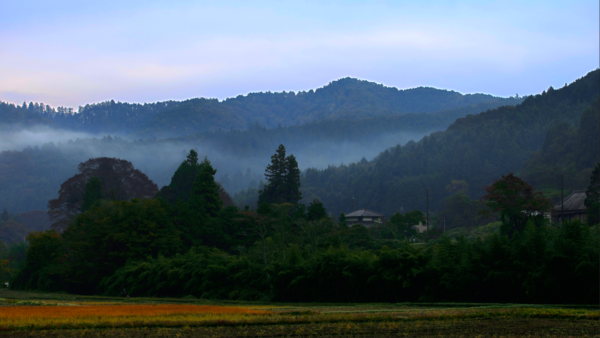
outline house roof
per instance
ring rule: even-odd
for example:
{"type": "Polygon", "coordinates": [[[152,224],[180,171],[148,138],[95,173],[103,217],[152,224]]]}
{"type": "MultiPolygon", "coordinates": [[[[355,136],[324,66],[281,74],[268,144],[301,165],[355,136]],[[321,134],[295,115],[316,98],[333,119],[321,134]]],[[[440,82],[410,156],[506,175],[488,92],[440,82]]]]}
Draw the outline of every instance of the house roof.
{"type": "MultiPolygon", "coordinates": [[[[575,190],[563,200],[564,206],[564,210],[566,211],[585,210],[586,208],[584,202],[586,198],[586,194],[584,190],[575,190]]],[[[561,203],[557,203],[554,208],[555,210],[560,211],[562,207],[561,203]]]]}
{"type": "Polygon", "coordinates": [[[382,217],[385,215],[366,209],[361,209],[357,210],[345,215],[347,217],[357,217],[361,216],[374,217],[382,217]]]}

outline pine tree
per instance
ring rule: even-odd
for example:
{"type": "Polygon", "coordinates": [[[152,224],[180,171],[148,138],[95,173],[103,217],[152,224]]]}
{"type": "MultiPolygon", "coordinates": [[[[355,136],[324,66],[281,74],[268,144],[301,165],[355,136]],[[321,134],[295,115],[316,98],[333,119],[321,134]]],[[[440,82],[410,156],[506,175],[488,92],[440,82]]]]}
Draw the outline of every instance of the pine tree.
{"type": "Polygon", "coordinates": [[[265,176],[267,180],[267,183],[263,189],[259,191],[259,197],[258,204],[271,203],[281,204],[286,202],[285,197],[285,178],[287,175],[286,154],[285,147],[281,143],[276,151],[276,152],[271,158],[271,164],[266,167],[265,176]]]}

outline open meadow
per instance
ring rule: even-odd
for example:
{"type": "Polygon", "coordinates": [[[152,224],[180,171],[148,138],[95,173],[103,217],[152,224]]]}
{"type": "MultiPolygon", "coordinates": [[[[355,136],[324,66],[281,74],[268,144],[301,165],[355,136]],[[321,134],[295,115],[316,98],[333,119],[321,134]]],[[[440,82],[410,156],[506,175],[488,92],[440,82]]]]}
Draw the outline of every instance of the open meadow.
{"type": "Polygon", "coordinates": [[[92,297],[63,294],[23,292],[2,289],[0,293],[0,337],[189,337],[193,336],[214,337],[388,337],[394,336],[425,337],[600,337],[600,312],[597,307],[508,304],[454,304],[450,303],[428,304],[316,304],[241,302],[216,301],[193,299],[92,297]]]}

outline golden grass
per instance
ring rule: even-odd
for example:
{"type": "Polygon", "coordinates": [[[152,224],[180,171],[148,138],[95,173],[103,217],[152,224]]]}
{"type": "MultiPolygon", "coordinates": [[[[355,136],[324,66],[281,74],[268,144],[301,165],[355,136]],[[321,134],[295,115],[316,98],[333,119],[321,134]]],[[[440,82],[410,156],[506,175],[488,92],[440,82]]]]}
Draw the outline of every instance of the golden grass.
{"type": "Polygon", "coordinates": [[[380,309],[362,309],[349,307],[346,312],[339,307],[305,308],[282,308],[258,309],[256,307],[200,305],[168,305],[164,304],[158,305],[145,304],[141,305],[93,305],[71,306],[21,306],[0,308],[0,331],[31,330],[86,329],[145,328],[216,327],[226,326],[231,327],[294,325],[337,323],[336,327],[340,328],[344,325],[360,325],[357,323],[387,323],[395,327],[399,325],[403,328],[409,321],[418,326],[430,321],[456,322],[493,319],[498,320],[526,320],[537,319],[550,320],[587,321],[600,319],[600,312],[595,310],[520,308],[406,309],[399,308],[395,311],[388,306],[380,309]]]}

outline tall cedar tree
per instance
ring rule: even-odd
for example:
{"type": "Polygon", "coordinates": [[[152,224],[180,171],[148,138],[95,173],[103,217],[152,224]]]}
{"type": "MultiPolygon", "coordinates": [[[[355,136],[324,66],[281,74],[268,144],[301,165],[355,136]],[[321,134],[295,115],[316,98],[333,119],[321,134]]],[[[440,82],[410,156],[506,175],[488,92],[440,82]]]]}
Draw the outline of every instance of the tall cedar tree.
{"type": "Polygon", "coordinates": [[[0,220],[4,221],[8,221],[9,218],[9,214],[6,207],[5,207],[1,215],[0,216],[0,220]]]}
{"type": "MultiPolygon", "coordinates": [[[[173,205],[178,198],[184,202],[188,202],[192,190],[192,186],[200,170],[200,165],[198,162],[198,153],[192,149],[187,156],[186,160],[182,162],[172,177],[171,182],[168,186],[163,186],[156,196],[163,198],[173,205]]],[[[218,194],[224,206],[236,205],[232,198],[227,192],[222,185],[216,183],[219,187],[218,194]]]]}
{"type": "Polygon", "coordinates": [[[593,171],[590,179],[590,183],[587,188],[586,193],[586,198],[584,202],[587,210],[587,222],[589,225],[598,224],[600,221],[600,163],[597,163],[593,171]]]}
{"type": "Polygon", "coordinates": [[[263,189],[259,191],[259,197],[258,204],[269,203],[281,204],[284,203],[290,203],[296,205],[301,200],[302,196],[300,189],[300,172],[298,168],[298,163],[293,155],[286,157],[286,151],[284,145],[281,143],[276,152],[271,158],[271,164],[266,167],[265,174],[267,183],[263,189]]]}
{"type": "Polygon", "coordinates": [[[501,233],[510,237],[511,239],[515,232],[521,232],[530,219],[538,226],[542,225],[545,213],[551,210],[552,206],[550,201],[540,192],[535,192],[534,188],[520,178],[511,173],[506,176],[502,175],[502,179],[498,180],[496,179],[492,185],[486,188],[487,194],[481,198],[490,210],[484,210],[480,213],[484,216],[489,216],[491,212],[499,212],[502,223],[501,233]]]}

